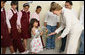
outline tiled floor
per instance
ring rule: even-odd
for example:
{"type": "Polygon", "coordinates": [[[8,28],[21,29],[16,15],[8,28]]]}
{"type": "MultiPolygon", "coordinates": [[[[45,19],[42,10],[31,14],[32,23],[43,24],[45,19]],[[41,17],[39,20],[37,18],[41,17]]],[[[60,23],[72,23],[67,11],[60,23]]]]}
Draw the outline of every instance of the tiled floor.
{"type": "MultiPolygon", "coordinates": [[[[64,54],[64,52],[60,53],[57,51],[59,50],[53,49],[55,50],[51,49],[53,50],[48,50],[44,49],[43,51],[38,53],[38,54],[64,54]]],[[[8,50],[7,48],[6,54],[10,54],[9,48],[8,50]]],[[[19,52],[18,52],[15,54],[19,54],[19,52]]],[[[29,53],[27,54],[32,54],[30,53],[29,53]]]]}

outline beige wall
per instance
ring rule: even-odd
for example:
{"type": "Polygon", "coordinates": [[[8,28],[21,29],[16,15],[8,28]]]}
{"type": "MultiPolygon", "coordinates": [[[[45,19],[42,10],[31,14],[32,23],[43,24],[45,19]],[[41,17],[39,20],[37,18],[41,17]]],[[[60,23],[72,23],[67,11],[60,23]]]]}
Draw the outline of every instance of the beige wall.
{"type": "MultiPolygon", "coordinates": [[[[32,1],[34,2],[30,4],[30,9],[29,9],[32,15],[33,11],[34,13],[37,6],[38,5],[42,6],[42,10],[40,14],[40,17],[41,25],[43,25],[44,19],[47,12],[49,10],[50,4],[52,1],[32,1]]],[[[81,5],[82,7],[83,2],[81,1],[73,1],[73,6],[74,10],[78,13],[79,16],[81,5]]],[[[19,1],[19,6],[18,4],[19,8],[19,12],[22,8],[23,10],[23,4],[29,2],[27,1],[19,1]]],[[[65,1],[53,1],[58,3],[62,6],[64,6],[65,1]]],[[[10,9],[10,4],[8,4],[9,2],[5,5],[6,10],[10,9]]]]}

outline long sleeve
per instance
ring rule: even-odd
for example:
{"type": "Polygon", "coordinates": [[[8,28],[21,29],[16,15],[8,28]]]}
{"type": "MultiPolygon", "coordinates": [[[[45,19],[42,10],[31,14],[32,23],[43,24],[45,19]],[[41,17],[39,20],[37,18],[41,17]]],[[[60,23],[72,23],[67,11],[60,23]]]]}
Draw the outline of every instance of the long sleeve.
{"type": "Polygon", "coordinates": [[[19,25],[21,29],[21,22],[20,21],[22,16],[22,12],[18,12],[18,16],[17,23],[17,29],[19,25]]]}
{"type": "Polygon", "coordinates": [[[11,25],[9,20],[10,20],[13,15],[12,11],[10,9],[7,13],[6,11],[6,20],[8,28],[11,28],[11,25]]]}
{"type": "Polygon", "coordinates": [[[62,30],[64,29],[64,26],[61,22],[61,26],[57,29],[56,28],[55,33],[57,33],[57,34],[62,30]]]}
{"type": "Polygon", "coordinates": [[[70,13],[65,13],[64,16],[66,22],[66,26],[62,34],[61,35],[62,38],[64,38],[69,32],[71,28],[71,20],[69,20],[73,17],[71,17],[71,13],[69,14],[70,13]]]}
{"type": "Polygon", "coordinates": [[[62,24],[61,25],[57,30],[56,28],[55,33],[57,33],[57,34],[62,30],[64,29],[63,21],[64,23],[63,18],[63,16],[62,15],[57,17],[61,20],[58,21],[62,24]]]}

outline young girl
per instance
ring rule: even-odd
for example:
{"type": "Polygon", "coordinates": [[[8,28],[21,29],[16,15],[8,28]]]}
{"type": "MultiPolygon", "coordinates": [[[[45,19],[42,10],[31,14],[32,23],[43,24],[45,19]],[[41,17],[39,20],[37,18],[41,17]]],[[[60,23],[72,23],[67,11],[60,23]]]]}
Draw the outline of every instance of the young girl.
{"type": "Polygon", "coordinates": [[[31,45],[31,49],[32,53],[37,53],[44,50],[43,49],[43,48],[40,36],[44,33],[42,31],[41,33],[38,29],[38,23],[37,19],[31,19],[30,24],[30,30],[32,38],[31,45]]]}
{"type": "Polygon", "coordinates": [[[18,17],[17,24],[19,29],[21,29],[21,35],[23,39],[23,42],[25,50],[28,51],[27,48],[27,39],[31,37],[29,33],[29,23],[30,15],[29,8],[29,4],[27,3],[26,2],[23,6],[23,10],[20,11],[18,15],[18,17]]]}
{"type": "Polygon", "coordinates": [[[8,27],[7,23],[9,23],[10,24],[8,20],[6,18],[6,13],[4,7],[4,5],[6,1],[3,1],[1,0],[1,44],[2,50],[2,54],[5,54],[6,52],[6,48],[9,47],[12,54],[13,52],[14,54],[14,49],[13,48],[11,39],[9,35],[10,31],[10,27],[8,27]],[[7,22],[6,23],[6,21],[7,21],[7,22]]]}
{"type": "Polygon", "coordinates": [[[11,4],[11,8],[8,12],[7,15],[8,13],[7,18],[9,19],[11,26],[11,36],[10,34],[11,38],[12,36],[13,46],[16,53],[17,49],[18,49],[20,53],[26,53],[25,49],[22,44],[20,34],[17,29],[17,23],[16,25],[17,17],[18,17],[17,14],[18,13],[16,9],[17,7],[17,2],[16,1],[12,1],[11,4]]]}
{"type": "MultiPolygon", "coordinates": [[[[40,27],[40,13],[42,8],[40,7],[42,6],[37,6],[36,9],[35,13],[33,13],[31,18],[36,18],[38,20],[38,24],[40,27]]],[[[46,46],[44,45],[42,36],[41,35],[41,40],[44,47],[46,46]]]]}

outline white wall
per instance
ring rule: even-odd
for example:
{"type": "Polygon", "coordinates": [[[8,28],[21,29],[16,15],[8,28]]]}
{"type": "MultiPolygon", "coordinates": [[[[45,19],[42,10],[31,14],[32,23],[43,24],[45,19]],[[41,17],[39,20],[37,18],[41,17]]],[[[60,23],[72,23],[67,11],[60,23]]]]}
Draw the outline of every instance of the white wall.
{"type": "MultiPolygon", "coordinates": [[[[51,2],[56,2],[60,4],[62,6],[64,6],[65,1],[33,1],[34,2],[30,4],[30,9],[29,9],[32,15],[33,11],[34,13],[37,6],[38,5],[40,5],[42,8],[42,12],[41,10],[40,17],[41,25],[43,25],[44,19],[46,14],[49,9],[50,5],[51,2]]],[[[84,2],[82,1],[73,1],[73,6],[74,10],[78,13],[79,16],[80,13],[80,9],[84,2]]],[[[22,8],[23,10],[23,4],[29,2],[27,1],[19,1],[19,6],[18,4],[19,8],[19,12],[22,8]]],[[[11,1],[7,2],[5,6],[6,10],[9,10],[10,8],[10,2],[11,1]]]]}
{"type": "MultiPolygon", "coordinates": [[[[39,5],[42,7],[42,12],[41,10],[40,17],[41,25],[43,25],[45,16],[48,10],[49,10],[50,4],[52,2],[54,1],[34,1],[32,1],[34,2],[30,4],[30,9],[29,9],[31,13],[35,12],[35,10],[38,4],[39,5]]],[[[79,16],[80,11],[80,7],[82,6],[82,1],[73,1],[73,5],[74,11],[75,9],[79,16]]],[[[20,11],[23,7],[22,8],[23,3],[27,3],[27,1],[20,1],[19,4],[19,9],[20,11]]],[[[64,6],[65,1],[55,1],[53,2],[56,2],[60,4],[62,6],[64,6]]]]}

